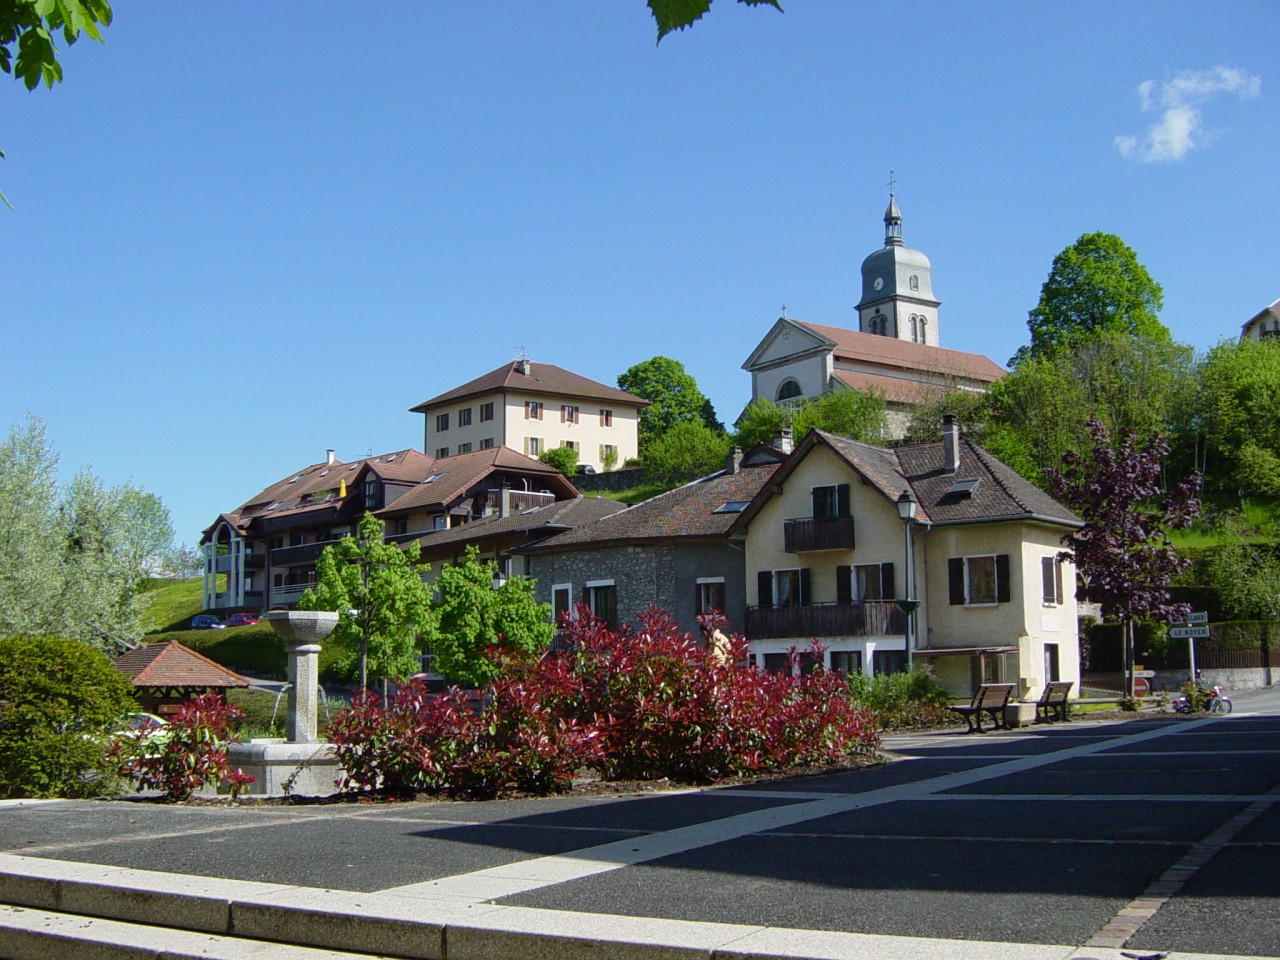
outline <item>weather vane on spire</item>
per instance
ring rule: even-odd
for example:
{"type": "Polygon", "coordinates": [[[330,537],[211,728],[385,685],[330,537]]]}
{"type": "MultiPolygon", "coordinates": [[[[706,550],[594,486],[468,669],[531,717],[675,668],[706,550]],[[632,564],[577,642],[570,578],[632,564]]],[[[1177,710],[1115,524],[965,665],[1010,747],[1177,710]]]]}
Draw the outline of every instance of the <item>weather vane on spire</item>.
{"type": "Polygon", "coordinates": [[[894,170],[891,167],[890,174],[888,184],[890,192],[891,197],[893,197],[895,184],[894,170]]]}

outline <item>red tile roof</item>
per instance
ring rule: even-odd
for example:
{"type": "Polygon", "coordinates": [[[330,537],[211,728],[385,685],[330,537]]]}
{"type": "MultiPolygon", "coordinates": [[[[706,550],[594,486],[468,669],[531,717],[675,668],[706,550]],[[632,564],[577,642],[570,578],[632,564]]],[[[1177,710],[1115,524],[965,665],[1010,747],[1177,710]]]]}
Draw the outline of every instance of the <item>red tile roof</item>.
{"type": "Polygon", "coordinates": [[[114,660],[115,666],[130,679],[134,687],[163,688],[236,688],[249,686],[249,682],[235,673],[175,641],[147,644],[127,652],[114,660]]]}
{"type": "Polygon", "coordinates": [[[940,384],[931,384],[896,376],[872,374],[837,369],[833,371],[832,377],[850,389],[866,392],[873,391],[880,394],[890,403],[917,405],[937,399],[943,389],[940,384]]]}
{"type": "Polygon", "coordinates": [[[528,362],[528,375],[520,372],[518,361],[513,361],[467,383],[425,401],[411,408],[411,412],[425,413],[430,408],[483,394],[496,392],[530,394],[548,394],[595,399],[625,406],[643,407],[649,405],[649,401],[614,387],[610,387],[550,364],[528,362]]]}
{"type": "Polygon", "coordinates": [[[834,343],[834,354],[837,360],[855,361],[885,366],[924,371],[950,377],[958,377],[985,382],[993,382],[1002,378],[1006,372],[985,356],[933,346],[857,331],[794,320],[793,322],[834,343]]]}

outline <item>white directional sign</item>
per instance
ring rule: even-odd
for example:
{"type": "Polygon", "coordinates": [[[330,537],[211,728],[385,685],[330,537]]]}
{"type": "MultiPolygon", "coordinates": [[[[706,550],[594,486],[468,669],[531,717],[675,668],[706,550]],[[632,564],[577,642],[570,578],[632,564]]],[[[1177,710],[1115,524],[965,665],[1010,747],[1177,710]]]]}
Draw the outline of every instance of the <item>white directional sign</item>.
{"type": "Polygon", "coordinates": [[[1170,625],[1185,624],[1208,624],[1208,612],[1200,611],[1190,611],[1185,618],[1176,618],[1169,621],[1170,625]]]}
{"type": "Polygon", "coordinates": [[[1197,638],[1209,638],[1209,629],[1207,625],[1199,625],[1197,626],[1179,626],[1170,628],[1169,632],[1169,636],[1174,639],[1197,638]]]}
{"type": "Polygon", "coordinates": [[[1156,675],[1156,671],[1152,670],[1134,670],[1133,675],[1136,678],[1154,678],[1156,675]]]}

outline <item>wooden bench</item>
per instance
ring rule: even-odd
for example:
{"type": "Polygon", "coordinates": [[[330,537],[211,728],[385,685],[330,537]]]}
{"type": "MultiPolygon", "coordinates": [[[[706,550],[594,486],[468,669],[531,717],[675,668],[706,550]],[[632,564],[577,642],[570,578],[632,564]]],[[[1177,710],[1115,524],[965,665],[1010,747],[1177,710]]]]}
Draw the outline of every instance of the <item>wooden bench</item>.
{"type": "Polygon", "coordinates": [[[1072,681],[1053,681],[1047,683],[1036,705],[1037,711],[1036,722],[1069,721],[1068,695],[1073,685],[1072,681]]]}
{"type": "Polygon", "coordinates": [[[985,732],[983,726],[983,713],[990,717],[992,729],[1008,729],[1005,712],[1015,684],[984,684],[979,687],[972,700],[967,706],[949,706],[949,710],[957,713],[964,717],[968,725],[968,732],[985,732]]]}

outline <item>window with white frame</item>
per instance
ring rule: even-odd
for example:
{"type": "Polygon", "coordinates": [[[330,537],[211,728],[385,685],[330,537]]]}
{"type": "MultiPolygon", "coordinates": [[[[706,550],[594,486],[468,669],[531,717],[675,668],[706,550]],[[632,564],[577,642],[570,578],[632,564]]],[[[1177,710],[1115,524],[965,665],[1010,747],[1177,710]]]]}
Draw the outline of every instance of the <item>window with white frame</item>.
{"type": "Polygon", "coordinates": [[[1042,556],[1041,561],[1042,583],[1042,601],[1045,606],[1056,606],[1064,603],[1064,597],[1062,567],[1056,556],[1042,556]]]}
{"type": "Polygon", "coordinates": [[[1008,554],[970,556],[948,559],[949,600],[952,605],[990,605],[1011,600],[1010,564],[1008,554]]]}
{"type": "Polygon", "coordinates": [[[810,588],[810,572],[808,568],[758,571],[757,600],[759,607],[799,606],[809,602],[810,588]]]}
{"type": "Polygon", "coordinates": [[[698,616],[714,611],[722,613],[725,611],[725,582],[723,577],[703,577],[696,580],[695,611],[698,616]]]}
{"type": "Polygon", "coordinates": [[[584,595],[585,602],[593,615],[605,623],[609,628],[614,629],[618,626],[617,611],[617,591],[615,581],[611,580],[589,581],[585,584],[584,595]]]}
{"type": "Polygon", "coordinates": [[[572,584],[568,583],[554,584],[552,590],[552,604],[553,622],[560,624],[572,616],[572,584]]]}

